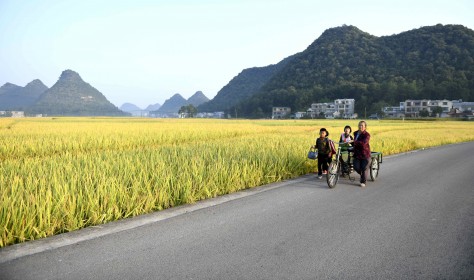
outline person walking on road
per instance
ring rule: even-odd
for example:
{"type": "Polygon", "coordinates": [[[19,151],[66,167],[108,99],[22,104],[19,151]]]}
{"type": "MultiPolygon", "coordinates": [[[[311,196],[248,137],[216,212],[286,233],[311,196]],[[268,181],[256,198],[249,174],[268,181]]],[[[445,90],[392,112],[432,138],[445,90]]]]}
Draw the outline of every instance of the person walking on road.
{"type": "Polygon", "coordinates": [[[354,154],[353,165],[354,169],[360,176],[360,186],[365,188],[367,175],[366,173],[368,164],[371,157],[370,144],[370,134],[366,131],[367,123],[364,121],[360,121],[358,125],[359,130],[354,133],[354,154]]]}
{"type": "Polygon", "coordinates": [[[331,162],[332,153],[333,147],[332,149],[333,143],[331,147],[331,142],[328,138],[329,133],[325,128],[321,128],[320,131],[320,137],[316,139],[316,144],[312,147],[317,149],[318,151],[318,155],[317,159],[318,163],[318,179],[322,179],[322,174],[327,174],[328,168],[328,164],[332,163],[331,162]]]}

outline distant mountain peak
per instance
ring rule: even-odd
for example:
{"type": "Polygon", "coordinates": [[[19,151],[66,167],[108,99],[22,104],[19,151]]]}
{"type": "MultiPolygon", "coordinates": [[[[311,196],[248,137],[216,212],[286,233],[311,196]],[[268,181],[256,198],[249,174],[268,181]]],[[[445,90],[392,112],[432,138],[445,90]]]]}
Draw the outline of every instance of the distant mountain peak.
{"type": "Polygon", "coordinates": [[[29,113],[55,115],[124,115],[125,113],[119,110],[116,106],[109,102],[103,94],[89,84],[82,80],[78,73],[70,70],[63,71],[58,80],[52,87],[43,93],[35,104],[28,109],[29,113]]]}
{"type": "Polygon", "coordinates": [[[196,91],[194,95],[192,97],[196,96],[199,97],[205,97],[205,96],[202,91],[196,91]]]}
{"type": "Polygon", "coordinates": [[[349,25],[342,25],[342,26],[330,28],[324,31],[321,36],[314,41],[309,47],[310,49],[316,45],[332,43],[337,42],[343,42],[352,41],[356,38],[368,38],[372,39],[377,37],[361,30],[355,26],[349,25]]]}
{"type": "Polygon", "coordinates": [[[83,81],[79,74],[73,70],[67,69],[68,70],[64,70],[60,76],[59,81],[72,82],[83,82],[83,81]]]}
{"type": "Polygon", "coordinates": [[[38,99],[48,88],[39,80],[34,80],[23,87],[19,86],[9,83],[5,84],[4,86],[0,87],[0,110],[24,110],[29,107],[33,105],[38,99]]]}
{"type": "Polygon", "coordinates": [[[181,94],[177,93],[170,98],[165,101],[163,105],[159,108],[157,112],[162,113],[172,113],[177,114],[179,110],[182,106],[188,105],[188,104],[187,100],[183,98],[181,94]]]}
{"type": "Polygon", "coordinates": [[[149,111],[154,111],[158,110],[161,106],[161,104],[157,103],[156,104],[152,104],[148,105],[146,109],[144,110],[149,111]]]}
{"type": "Polygon", "coordinates": [[[127,103],[129,102],[123,104],[118,108],[125,112],[131,112],[143,110],[134,104],[130,103],[127,103]]]}
{"type": "Polygon", "coordinates": [[[202,91],[198,91],[186,101],[190,104],[191,104],[196,107],[204,103],[209,101],[209,98],[208,98],[204,95],[202,91]]]}
{"type": "Polygon", "coordinates": [[[177,99],[183,99],[185,98],[181,95],[182,94],[176,93],[168,100],[177,99]]]}
{"type": "Polygon", "coordinates": [[[341,26],[329,28],[324,31],[321,36],[322,37],[326,35],[331,35],[331,36],[335,35],[340,36],[348,33],[352,33],[369,34],[361,30],[357,27],[352,25],[343,25],[341,26]]]}
{"type": "Polygon", "coordinates": [[[33,80],[29,83],[25,86],[32,85],[44,85],[44,83],[39,79],[35,79],[33,80]]]}
{"type": "Polygon", "coordinates": [[[36,79],[32,81],[25,86],[25,89],[35,89],[37,91],[43,91],[43,92],[47,90],[48,88],[41,80],[37,79],[36,79]]]}
{"type": "Polygon", "coordinates": [[[6,83],[1,87],[0,88],[1,90],[8,91],[15,89],[18,89],[22,87],[19,86],[8,82],[6,83]]]}
{"type": "Polygon", "coordinates": [[[351,31],[364,32],[357,27],[356,26],[343,24],[343,25],[330,28],[326,29],[325,32],[339,31],[346,32],[351,31]]]}

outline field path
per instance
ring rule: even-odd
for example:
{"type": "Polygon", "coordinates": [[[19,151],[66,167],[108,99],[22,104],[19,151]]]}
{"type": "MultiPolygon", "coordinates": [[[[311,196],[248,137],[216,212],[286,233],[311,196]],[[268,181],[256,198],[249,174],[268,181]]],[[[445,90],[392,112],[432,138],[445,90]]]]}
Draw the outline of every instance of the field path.
{"type": "Polygon", "coordinates": [[[365,189],[342,178],[335,189],[328,189],[325,180],[317,180],[314,174],[190,205],[41,240],[12,246],[0,250],[0,279],[319,279],[474,279],[474,142],[428,149],[385,158],[377,182],[369,182],[365,189]]]}

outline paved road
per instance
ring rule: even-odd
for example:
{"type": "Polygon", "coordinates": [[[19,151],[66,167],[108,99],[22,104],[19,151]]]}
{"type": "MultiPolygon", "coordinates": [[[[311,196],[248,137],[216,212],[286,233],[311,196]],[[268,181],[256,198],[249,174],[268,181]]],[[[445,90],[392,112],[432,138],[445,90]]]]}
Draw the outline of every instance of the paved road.
{"type": "Polygon", "coordinates": [[[384,159],[377,182],[371,182],[363,189],[346,180],[340,181],[336,188],[331,190],[313,174],[296,179],[209,201],[107,225],[103,227],[84,230],[18,246],[11,246],[0,250],[0,279],[284,279],[474,279],[474,142],[413,152],[384,159]]]}

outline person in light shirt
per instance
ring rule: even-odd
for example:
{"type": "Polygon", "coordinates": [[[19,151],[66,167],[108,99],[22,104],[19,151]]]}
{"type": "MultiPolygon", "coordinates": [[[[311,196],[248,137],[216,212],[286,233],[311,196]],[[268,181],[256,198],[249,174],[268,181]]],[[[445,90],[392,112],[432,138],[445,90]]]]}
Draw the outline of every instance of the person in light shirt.
{"type": "MultiPolygon", "coordinates": [[[[353,139],[354,139],[351,134],[352,130],[352,128],[348,125],[344,126],[344,131],[341,135],[339,140],[339,144],[341,147],[341,151],[344,152],[348,152],[349,148],[353,146],[353,139]]],[[[341,155],[341,160],[343,171],[343,176],[345,172],[347,175],[349,172],[350,157],[349,153],[345,153],[341,155]]]]}

